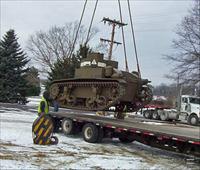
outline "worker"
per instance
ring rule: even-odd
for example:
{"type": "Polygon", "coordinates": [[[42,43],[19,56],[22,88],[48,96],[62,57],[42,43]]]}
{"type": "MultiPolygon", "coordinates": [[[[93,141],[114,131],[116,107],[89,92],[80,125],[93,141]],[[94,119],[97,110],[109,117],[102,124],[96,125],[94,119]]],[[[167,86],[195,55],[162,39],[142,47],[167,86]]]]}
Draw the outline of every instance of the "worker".
{"type": "Polygon", "coordinates": [[[40,116],[44,114],[48,114],[49,112],[49,108],[50,96],[48,91],[45,91],[43,94],[42,98],[38,107],[38,115],[40,116]]]}

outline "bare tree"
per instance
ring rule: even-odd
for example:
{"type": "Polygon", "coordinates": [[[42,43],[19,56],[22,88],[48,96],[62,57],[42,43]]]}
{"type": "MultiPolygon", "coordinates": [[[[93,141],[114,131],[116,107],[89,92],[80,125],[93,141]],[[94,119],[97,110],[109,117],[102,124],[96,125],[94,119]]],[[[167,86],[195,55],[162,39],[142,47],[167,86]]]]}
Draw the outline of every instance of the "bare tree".
{"type": "MultiPolygon", "coordinates": [[[[69,57],[70,54],[72,49],[78,26],[78,22],[69,22],[71,23],[67,23],[63,26],[55,26],[51,27],[48,31],[39,31],[32,35],[30,37],[27,44],[27,49],[32,53],[34,61],[38,62],[41,67],[46,72],[52,67],[55,62],[59,60],[63,60],[69,57]]],[[[78,49],[77,48],[80,44],[84,44],[86,40],[87,33],[87,29],[82,25],[79,30],[79,31],[76,43],[74,49],[78,49]]],[[[90,32],[89,37],[89,41],[97,34],[98,30],[94,27],[90,32]]]]}
{"type": "Polygon", "coordinates": [[[192,9],[188,11],[189,13],[182,21],[182,22],[178,27],[176,31],[177,37],[177,39],[174,39],[173,42],[174,53],[171,55],[167,55],[166,58],[168,60],[175,64],[173,71],[172,69],[172,74],[167,76],[169,78],[176,79],[178,75],[180,80],[184,83],[188,84],[192,84],[194,85],[200,83],[200,2],[199,0],[195,0],[194,5],[192,9]]]}
{"type": "Polygon", "coordinates": [[[104,55],[108,55],[109,47],[109,45],[105,43],[100,42],[97,46],[92,49],[93,51],[97,51],[104,54],[104,55]]]}

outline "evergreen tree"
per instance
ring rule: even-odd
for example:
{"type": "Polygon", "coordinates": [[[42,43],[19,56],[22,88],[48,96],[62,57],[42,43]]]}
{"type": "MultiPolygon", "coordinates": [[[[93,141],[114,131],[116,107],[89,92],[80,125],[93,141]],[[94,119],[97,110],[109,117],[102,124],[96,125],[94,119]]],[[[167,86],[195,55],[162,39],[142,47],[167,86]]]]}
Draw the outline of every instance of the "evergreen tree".
{"type": "Polygon", "coordinates": [[[55,63],[54,63],[53,67],[52,67],[50,72],[48,72],[48,79],[46,83],[46,88],[47,90],[49,86],[52,81],[55,80],[62,79],[73,78],[75,73],[75,68],[77,68],[80,64],[80,60],[73,55],[73,57],[71,59],[67,58],[63,60],[59,60],[55,63]]]}
{"type": "Polygon", "coordinates": [[[34,67],[30,67],[27,73],[26,72],[26,76],[25,79],[27,80],[28,88],[26,91],[26,95],[29,96],[38,96],[40,93],[40,80],[39,76],[38,69],[37,69],[34,67]]]}
{"type": "Polygon", "coordinates": [[[28,70],[29,69],[25,67],[29,60],[28,60],[26,55],[20,47],[19,42],[18,44],[18,39],[15,34],[14,29],[13,31],[12,29],[8,31],[0,42],[0,101],[5,102],[16,102],[16,98],[17,99],[19,94],[25,97],[25,93],[27,88],[27,82],[25,79],[25,74],[28,70]]]}
{"type": "Polygon", "coordinates": [[[75,69],[79,67],[80,66],[80,62],[82,58],[86,58],[87,54],[92,52],[92,50],[88,47],[80,45],[80,49],[75,53],[77,54],[73,54],[71,58],[67,58],[62,60],[58,60],[53,66],[48,74],[48,79],[46,83],[46,88],[47,90],[50,84],[53,80],[62,79],[73,78],[75,73],[75,69]]]}

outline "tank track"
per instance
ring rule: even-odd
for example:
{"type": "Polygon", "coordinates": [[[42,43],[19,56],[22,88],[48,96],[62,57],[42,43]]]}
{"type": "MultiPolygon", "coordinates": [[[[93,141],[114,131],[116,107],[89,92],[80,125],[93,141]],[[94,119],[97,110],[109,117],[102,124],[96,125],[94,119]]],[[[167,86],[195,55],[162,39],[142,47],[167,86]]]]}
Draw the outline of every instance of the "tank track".
{"type": "Polygon", "coordinates": [[[118,103],[120,99],[125,93],[125,88],[118,81],[98,80],[94,81],[94,79],[90,80],[72,80],[58,81],[54,81],[50,87],[50,96],[60,104],[60,106],[65,108],[72,109],[82,110],[95,111],[104,111],[109,109],[109,107],[113,106],[118,103]],[[88,96],[84,96],[80,98],[78,98],[72,93],[78,88],[91,88],[91,91],[92,95],[88,94],[88,96]],[[102,94],[103,89],[105,95],[105,90],[107,90],[107,95],[106,96],[102,94]]]}

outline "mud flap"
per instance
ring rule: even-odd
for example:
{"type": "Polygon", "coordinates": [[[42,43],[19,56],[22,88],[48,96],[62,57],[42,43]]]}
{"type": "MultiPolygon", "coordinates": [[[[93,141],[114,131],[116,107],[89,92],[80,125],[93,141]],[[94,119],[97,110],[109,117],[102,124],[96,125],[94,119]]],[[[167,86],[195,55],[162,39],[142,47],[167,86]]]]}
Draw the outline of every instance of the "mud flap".
{"type": "Polygon", "coordinates": [[[53,145],[58,143],[58,138],[54,136],[52,136],[54,128],[54,126],[53,121],[51,117],[47,115],[41,115],[33,122],[32,129],[32,134],[33,142],[34,144],[43,145],[53,145]]]}

